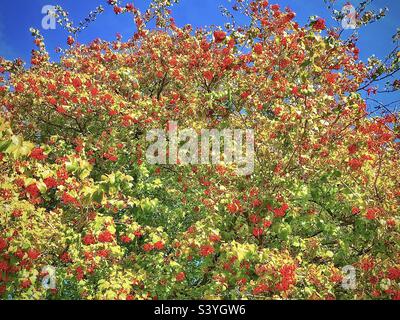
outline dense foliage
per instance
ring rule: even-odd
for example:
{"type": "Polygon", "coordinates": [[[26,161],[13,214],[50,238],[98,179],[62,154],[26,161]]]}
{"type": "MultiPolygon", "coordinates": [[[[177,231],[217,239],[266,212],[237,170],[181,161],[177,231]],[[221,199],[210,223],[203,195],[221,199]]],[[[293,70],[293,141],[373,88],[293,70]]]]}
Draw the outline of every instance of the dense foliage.
{"type": "Polygon", "coordinates": [[[358,90],[367,79],[370,70],[358,57],[359,51],[352,41],[343,41],[334,31],[326,31],[325,21],[319,17],[303,28],[294,21],[295,13],[264,1],[253,1],[246,9],[239,0],[235,10],[243,10],[249,25],[193,30],[191,26],[177,27],[160,0],[147,14],[141,14],[133,5],[115,6],[116,13],[133,12],[137,29],[135,36],[124,43],[121,38],[109,43],[98,39],[87,45],[79,44],[73,34],[68,39],[69,49],[64,52],[59,63],[51,61],[39,34],[34,32],[37,49],[32,52],[31,67],[25,68],[20,60],[12,62],[1,59],[0,122],[0,296],[5,299],[293,299],[400,299],[400,238],[399,229],[400,177],[398,115],[368,115],[366,103],[358,90]],[[168,128],[169,121],[176,121],[182,128],[251,128],[255,130],[256,164],[254,173],[246,177],[236,175],[234,166],[149,165],[146,161],[146,131],[155,128],[168,128]],[[343,266],[356,267],[357,285],[352,291],[342,288],[343,266]],[[56,267],[57,289],[47,291],[42,285],[44,266],[56,267]],[[154,17],[157,21],[157,28],[146,27],[154,17]]]}

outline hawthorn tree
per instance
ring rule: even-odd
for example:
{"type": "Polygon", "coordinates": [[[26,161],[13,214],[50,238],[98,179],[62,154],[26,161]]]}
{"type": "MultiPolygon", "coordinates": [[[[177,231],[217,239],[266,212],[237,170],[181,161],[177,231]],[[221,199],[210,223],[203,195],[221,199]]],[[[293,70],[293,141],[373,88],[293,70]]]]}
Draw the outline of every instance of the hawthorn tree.
{"type": "MultiPolygon", "coordinates": [[[[154,1],[144,15],[132,5],[109,0],[117,14],[133,14],[137,32],[125,43],[119,36],[113,43],[97,39],[86,45],[77,42],[78,29],[73,29],[59,63],[51,61],[40,34],[33,29],[37,49],[33,51],[30,67],[26,68],[21,61],[0,60],[1,81],[0,156],[0,296],[5,299],[375,299],[400,299],[399,221],[400,179],[398,114],[370,114],[361,91],[369,89],[371,79],[371,68],[359,60],[359,50],[353,40],[343,40],[334,29],[327,30],[323,18],[315,18],[309,25],[301,26],[294,21],[295,13],[265,0],[235,3],[233,9],[246,17],[248,25],[233,22],[223,27],[193,29],[190,25],[178,27],[171,16],[170,1],[154,1]],[[196,129],[250,128],[255,130],[255,172],[248,176],[238,176],[233,165],[149,165],[146,160],[146,131],[161,128],[168,130],[171,120],[183,127],[196,129]],[[47,290],[42,284],[44,266],[56,267],[56,289],[47,290]],[[347,265],[356,269],[356,286],[348,290],[342,285],[347,265]]],[[[391,72],[396,69],[400,53],[394,51],[391,72]]]]}

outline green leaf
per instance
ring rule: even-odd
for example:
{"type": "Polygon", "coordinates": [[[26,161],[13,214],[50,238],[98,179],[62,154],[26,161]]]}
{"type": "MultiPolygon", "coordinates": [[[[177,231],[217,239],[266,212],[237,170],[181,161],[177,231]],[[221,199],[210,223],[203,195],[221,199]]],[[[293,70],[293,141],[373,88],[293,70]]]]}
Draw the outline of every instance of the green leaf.
{"type": "Polygon", "coordinates": [[[97,202],[98,203],[102,203],[104,196],[104,192],[100,190],[97,190],[92,196],[93,201],[97,202]]]}
{"type": "Polygon", "coordinates": [[[9,141],[4,141],[0,142],[0,152],[4,152],[11,144],[11,143],[10,139],[9,141]]]}

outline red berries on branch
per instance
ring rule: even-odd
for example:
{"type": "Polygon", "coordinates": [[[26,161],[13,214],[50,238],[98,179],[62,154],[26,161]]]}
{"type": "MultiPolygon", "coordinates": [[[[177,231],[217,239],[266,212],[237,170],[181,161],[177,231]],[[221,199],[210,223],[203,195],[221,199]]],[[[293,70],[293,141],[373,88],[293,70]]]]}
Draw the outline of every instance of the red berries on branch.
{"type": "Polygon", "coordinates": [[[67,39],[67,43],[70,47],[71,46],[75,43],[75,39],[71,36],[70,35],[67,39]]]}
{"type": "Polygon", "coordinates": [[[215,31],[214,34],[214,38],[216,43],[220,43],[224,41],[226,38],[226,33],[223,31],[215,31]]]}

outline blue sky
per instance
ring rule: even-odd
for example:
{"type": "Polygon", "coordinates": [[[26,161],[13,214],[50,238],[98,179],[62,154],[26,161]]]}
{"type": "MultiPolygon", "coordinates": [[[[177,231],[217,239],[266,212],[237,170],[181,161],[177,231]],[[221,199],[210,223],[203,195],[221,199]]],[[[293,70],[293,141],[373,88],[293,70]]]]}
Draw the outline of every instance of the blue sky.
{"type": "MultiPolygon", "coordinates": [[[[29,27],[41,28],[42,12],[42,6],[49,4],[59,4],[69,11],[73,20],[77,22],[84,18],[89,11],[102,3],[107,10],[86,30],[79,37],[80,42],[86,42],[98,37],[110,40],[115,38],[115,34],[119,32],[128,37],[134,31],[131,17],[127,15],[116,17],[111,8],[106,5],[106,0],[87,0],[83,1],[69,0],[15,0],[11,1],[1,1],[0,8],[0,55],[8,58],[21,57],[25,59],[29,58],[30,51],[33,47],[29,27]]],[[[374,7],[389,7],[389,14],[383,21],[364,27],[360,31],[360,40],[361,56],[365,58],[373,54],[381,57],[391,46],[391,36],[395,33],[396,27],[400,26],[400,0],[375,0],[374,7]]],[[[189,23],[198,26],[216,24],[221,24],[225,21],[218,11],[219,5],[228,4],[227,0],[181,0],[180,4],[176,6],[174,16],[180,26],[189,23]]],[[[275,0],[270,3],[279,3],[282,7],[289,6],[297,13],[296,19],[301,23],[305,23],[310,15],[317,15],[327,18],[328,22],[333,23],[329,18],[329,13],[325,8],[322,0],[275,0]]],[[[59,27],[55,30],[41,30],[46,39],[49,49],[53,49],[58,46],[65,46],[66,32],[59,27]]],[[[135,0],[135,4],[143,8],[149,0],[135,0]]],[[[338,8],[348,0],[338,0],[338,8]]],[[[361,1],[352,0],[355,5],[361,1]]]]}
{"type": "MultiPolygon", "coordinates": [[[[65,47],[66,43],[67,32],[58,26],[56,30],[41,30],[41,22],[43,17],[42,11],[43,5],[60,5],[69,11],[73,21],[78,22],[101,3],[107,10],[79,36],[79,41],[83,43],[88,42],[98,37],[108,40],[114,39],[118,31],[127,39],[134,31],[131,15],[116,16],[111,8],[106,4],[106,0],[87,0],[83,1],[71,0],[13,0],[11,1],[1,1],[0,8],[0,56],[10,59],[20,57],[29,62],[30,52],[33,47],[32,38],[29,32],[29,27],[40,29],[44,37],[49,51],[53,53],[55,48],[59,46],[65,47]]],[[[363,27],[359,31],[360,37],[359,46],[361,51],[360,58],[365,59],[373,54],[381,58],[393,47],[391,37],[400,25],[400,0],[374,0],[373,8],[388,7],[389,13],[385,19],[376,23],[363,27]]],[[[220,25],[227,21],[219,12],[218,7],[222,5],[229,5],[228,0],[181,0],[180,4],[174,8],[174,16],[179,26],[189,23],[195,26],[214,25],[220,25]]],[[[296,20],[301,24],[306,23],[310,15],[317,15],[327,19],[328,24],[334,23],[325,7],[323,0],[271,0],[270,3],[279,3],[282,7],[289,6],[297,13],[296,20]]],[[[134,0],[135,5],[143,9],[150,0],[134,0]]],[[[348,0],[337,0],[338,10],[348,0]]],[[[353,0],[349,2],[356,6],[361,0],[353,0]]],[[[399,100],[400,94],[396,94],[399,100]]],[[[396,98],[392,94],[391,99],[396,98]]]]}

